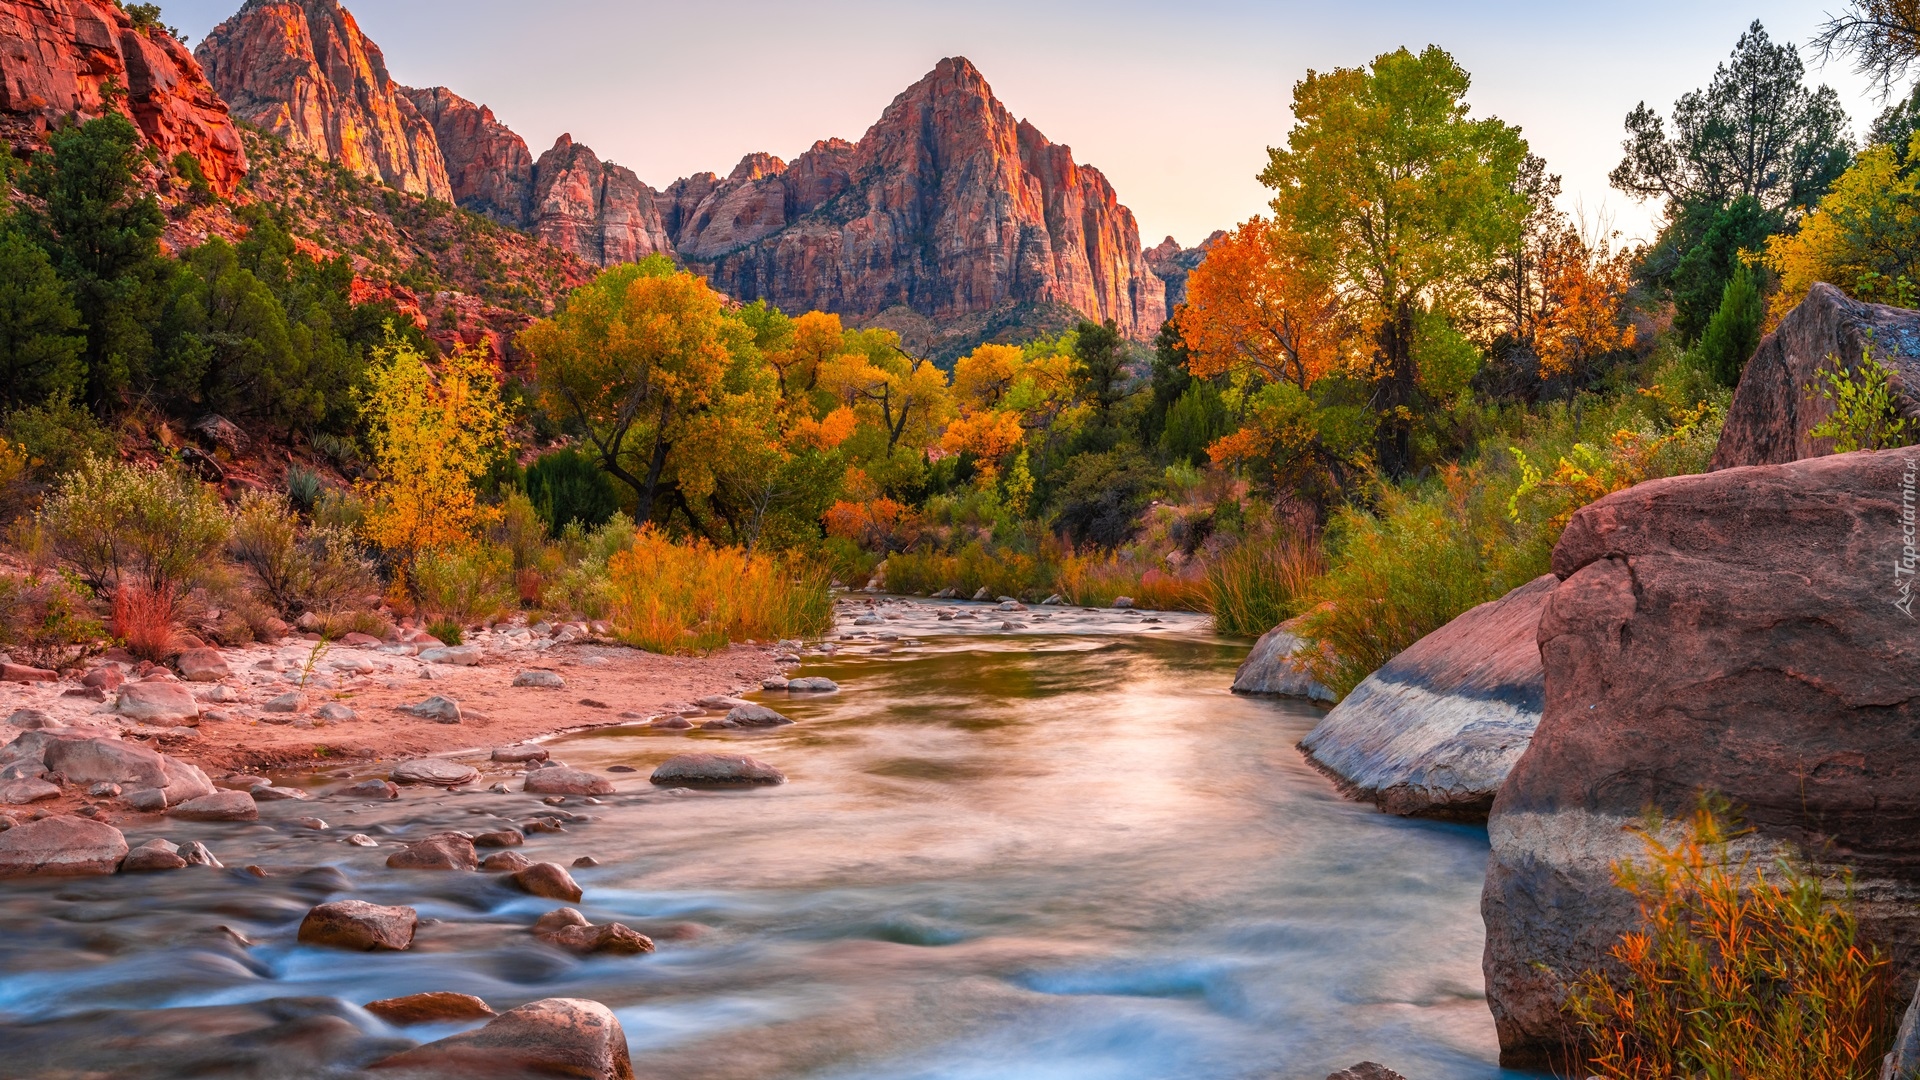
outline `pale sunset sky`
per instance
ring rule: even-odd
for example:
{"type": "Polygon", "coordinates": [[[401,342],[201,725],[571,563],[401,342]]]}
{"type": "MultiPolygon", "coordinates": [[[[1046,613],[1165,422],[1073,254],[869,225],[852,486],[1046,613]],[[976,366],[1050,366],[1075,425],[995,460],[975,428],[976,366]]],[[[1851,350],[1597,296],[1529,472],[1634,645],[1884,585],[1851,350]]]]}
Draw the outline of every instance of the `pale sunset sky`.
{"type": "MultiPolygon", "coordinates": [[[[1255,178],[1268,146],[1285,142],[1291,86],[1308,70],[1358,65],[1398,45],[1446,47],[1474,75],[1473,109],[1515,123],[1565,183],[1564,208],[1608,219],[1630,238],[1653,234],[1658,212],[1611,189],[1605,176],[1619,159],[1623,116],[1643,98],[1666,114],[1677,95],[1704,86],[1750,21],[1760,18],[1773,38],[1800,44],[1811,82],[1833,85],[1861,134],[1884,106],[1841,60],[1822,69],[1806,45],[1824,17],[1819,3],[1620,0],[1604,3],[1234,2],[1230,0],[974,0],[969,3],[835,0],[795,4],[740,0],[728,4],[611,0],[360,0],[347,5],[382,49],[395,79],[413,86],[443,85],[492,108],[539,153],[564,131],[659,188],[692,171],[727,172],[746,152],[766,151],[791,160],[820,137],[859,138],[894,96],[951,54],[971,58],[1009,109],[1104,173],[1137,216],[1147,246],[1170,234],[1186,245],[1262,210],[1266,199],[1255,178]]],[[[237,0],[170,0],[163,10],[193,43],[239,6],[237,0]]]]}

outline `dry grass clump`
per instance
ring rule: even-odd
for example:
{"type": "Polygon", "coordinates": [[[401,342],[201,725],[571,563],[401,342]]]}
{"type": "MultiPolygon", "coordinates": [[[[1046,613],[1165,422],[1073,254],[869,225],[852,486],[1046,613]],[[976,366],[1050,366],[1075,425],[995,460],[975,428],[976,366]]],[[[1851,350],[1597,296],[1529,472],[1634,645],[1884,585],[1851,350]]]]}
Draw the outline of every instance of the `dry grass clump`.
{"type": "Polygon", "coordinates": [[[618,638],[631,645],[657,653],[688,654],[711,652],[733,641],[796,638],[825,633],[831,626],[831,601],[825,572],[797,559],[714,546],[703,542],[674,543],[650,527],[640,529],[629,547],[609,559],[608,610],[618,638]]]}
{"type": "Polygon", "coordinates": [[[1611,1080],[1677,1080],[1700,1077],[1752,1080],[1869,1080],[1877,1076],[1896,1024],[1888,956],[1859,937],[1850,875],[1824,881],[1786,859],[1764,868],[1732,852],[1733,830],[1724,809],[1706,803],[1686,825],[1683,836],[1670,845],[1660,841],[1658,821],[1642,830],[1650,866],[1616,865],[1616,882],[1638,900],[1645,928],[1623,936],[1610,952],[1618,972],[1588,972],[1568,1001],[1568,1012],[1585,1046],[1583,1074],[1611,1080]]]}

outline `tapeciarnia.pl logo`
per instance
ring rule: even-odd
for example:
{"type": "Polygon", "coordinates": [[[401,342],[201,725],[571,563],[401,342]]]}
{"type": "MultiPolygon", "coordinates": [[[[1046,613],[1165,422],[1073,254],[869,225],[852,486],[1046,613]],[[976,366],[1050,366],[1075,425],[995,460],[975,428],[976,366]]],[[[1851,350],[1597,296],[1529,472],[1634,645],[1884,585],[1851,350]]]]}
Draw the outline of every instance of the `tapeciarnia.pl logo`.
{"type": "Polygon", "coordinates": [[[1894,566],[1894,583],[1897,597],[1892,604],[1911,619],[1914,615],[1914,602],[1913,583],[1920,557],[1916,541],[1916,479],[1920,474],[1920,468],[1912,457],[1904,460],[1904,470],[1901,480],[1901,553],[1894,566]]]}

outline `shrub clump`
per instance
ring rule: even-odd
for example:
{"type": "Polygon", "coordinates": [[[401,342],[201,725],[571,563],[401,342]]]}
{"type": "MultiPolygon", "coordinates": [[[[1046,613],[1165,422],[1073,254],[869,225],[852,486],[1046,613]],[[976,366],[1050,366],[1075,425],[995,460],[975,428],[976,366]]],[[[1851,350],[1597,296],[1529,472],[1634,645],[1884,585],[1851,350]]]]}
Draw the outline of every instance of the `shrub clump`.
{"type": "Polygon", "coordinates": [[[735,641],[806,637],[825,633],[832,625],[832,604],[825,573],[804,561],[777,555],[749,554],[742,549],[717,547],[703,542],[674,543],[652,528],[642,528],[629,548],[611,557],[609,569],[610,619],[620,640],[658,654],[705,654],[735,641]]]}

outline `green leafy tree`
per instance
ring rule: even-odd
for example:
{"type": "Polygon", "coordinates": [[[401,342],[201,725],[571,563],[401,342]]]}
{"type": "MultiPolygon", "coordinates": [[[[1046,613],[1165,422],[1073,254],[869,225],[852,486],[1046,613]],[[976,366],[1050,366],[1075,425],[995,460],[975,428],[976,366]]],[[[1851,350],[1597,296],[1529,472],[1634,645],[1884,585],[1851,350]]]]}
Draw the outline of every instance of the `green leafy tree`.
{"type": "Polygon", "coordinates": [[[1744,263],[1734,270],[1724,289],[1720,306],[1708,324],[1696,350],[1697,362],[1721,387],[1735,387],[1745,366],[1759,344],[1765,309],[1756,274],[1744,263]]]}
{"type": "Polygon", "coordinates": [[[608,477],[590,457],[571,447],[542,456],[527,469],[524,480],[527,496],[547,524],[550,534],[557,537],[567,525],[577,522],[588,529],[595,529],[607,523],[619,509],[618,497],[608,477]]]}
{"type": "Polygon", "coordinates": [[[1642,198],[1665,198],[1670,206],[1725,205],[1749,195],[1767,210],[1792,211],[1812,206],[1851,160],[1846,118],[1836,92],[1825,86],[1813,90],[1804,85],[1805,68],[1794,45],[1773,43],[1758,20],[1739,39],[1728,63],[1719,65],[1707,89],[1683,94],[1674,107],[1672,131],[1643,101],[1626,118],[1625,158],[1609,177],[1616,188],[1642,198]]]}
{"type": "Polygon", "coordinates": [[[1074,344],[1074,373],[1086,401],[1094,407],[1100,422],[1105,423],[1115,405],[1125,398],[1127,387],[1127,344],[1113,319],[1102,323],[1086,320],[1081,321],[1076,329],[1074,344]]]}
{"type": "Polygon", "coordinates": [[[46,252],[10,220],[0,220],[0,406],[21,407],[54,398],[72,397],[84,391],[86,370],[83,355],[87,340],[80,331],[80,317],[70,289],[58,276],[46,252]]]}
{"type": "Polygon", "coordinates": [[[132,387],[145,374],[154,354],[151,327],[157,322],[170,269],[157,244],[165,220],[153,196],[139,194],[134,178],[141,163],[141,139],[132,122],[116,112],[78,126],[62,128],[49,135],[51,149],[35,158],[24,179],[24,190],[42,200],[43,210],[35,216],[35,226],[57,269],[75,290],[79,312],[87,330],[88,395],[101,403],[132,387]]]}
{"type": "Polygon", "coordinates": [[[1373,373],[1377,463],[1389,477],[1411,472],[1419,377],[1414,345],[1416,321],[1423,310],[1446,310],[1474,302],[1477,285],[1489,276],[1499,254],[1517,243],[1529,206],[1518,182],[1528,149],[1518,130],[1496,119],[1472,119],[1464,100],[1471,78],[1446,51],[1431,46],[1417,55],[1405,49],[1377,57],[1370,68],[1311,73],[1293,91],[1294,124],[1285,149],[1273,148],[1260,180],[1276,192],[1272,205],[1277,219],[1298,231],[1310,256],[1329,268],[1352,312],[1373,329],[1375,355],[1373,373]]]}

